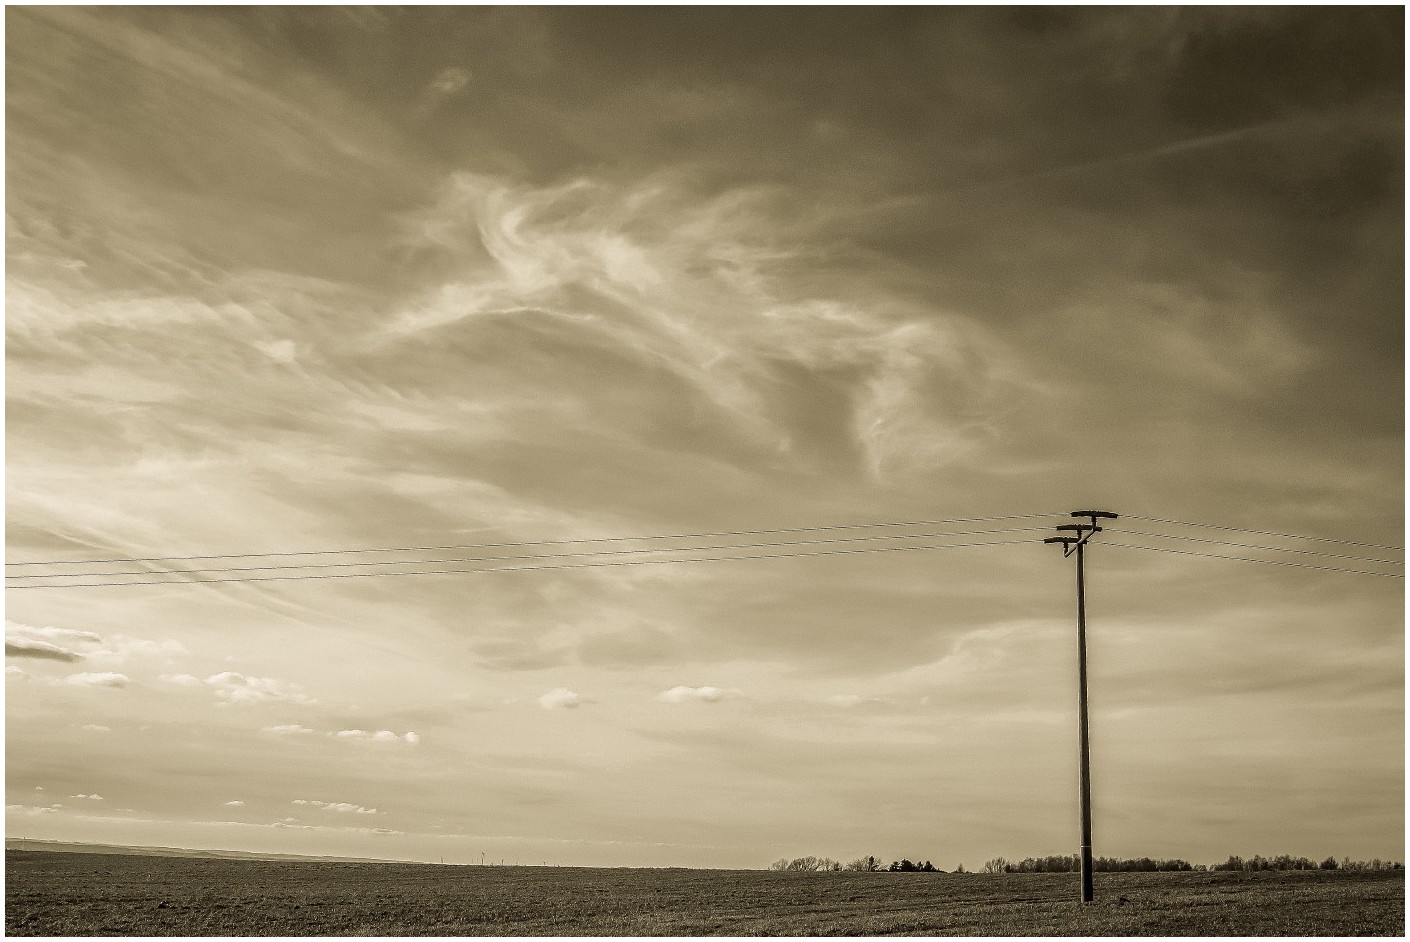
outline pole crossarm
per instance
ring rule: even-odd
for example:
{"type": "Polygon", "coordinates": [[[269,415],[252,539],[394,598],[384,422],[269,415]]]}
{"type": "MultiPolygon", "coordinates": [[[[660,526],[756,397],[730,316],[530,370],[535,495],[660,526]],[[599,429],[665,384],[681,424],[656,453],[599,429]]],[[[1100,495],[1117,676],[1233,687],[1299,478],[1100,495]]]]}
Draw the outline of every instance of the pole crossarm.
{"type": "Polygon", "coordinates": [[[1106,519],[1113,520],[1118,519],[1118,514],[1111,512],[1095,510],[1083,510],[1079,511],[1072,511],[1070,516],[1075,517],[1086,517],[1090,519],[1090,527],[1095,532],[1100,532],[1101,528],[1097,522],[1100,519],[1106,519]]]}

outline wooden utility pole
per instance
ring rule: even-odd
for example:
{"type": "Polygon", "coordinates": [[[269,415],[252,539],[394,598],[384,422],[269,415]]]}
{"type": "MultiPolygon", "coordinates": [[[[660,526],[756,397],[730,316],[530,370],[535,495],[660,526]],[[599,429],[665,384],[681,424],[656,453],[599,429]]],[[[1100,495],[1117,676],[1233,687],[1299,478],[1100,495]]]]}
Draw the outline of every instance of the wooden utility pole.
{"type": "Polygon", "coordinates": [[[1073,511],[1070,516],[1090,518],[1090,524],[1070,524],[1057,526],[1055,530],[1068,535],[1046,538],[1045,543],[1062,544],[1064,557],[1076,554],[1077,613],[1078,618],[1079,792],[1081,844],[1080,850],[1081,900],[1085,904],[1094,900],[1091,814],[1090,753],[1087,685],[1084,547],[1092,535],[1103,530],[1097,523],[1097,519],[1116,519],[1118,514],[1102,511],[1073,511]]]}

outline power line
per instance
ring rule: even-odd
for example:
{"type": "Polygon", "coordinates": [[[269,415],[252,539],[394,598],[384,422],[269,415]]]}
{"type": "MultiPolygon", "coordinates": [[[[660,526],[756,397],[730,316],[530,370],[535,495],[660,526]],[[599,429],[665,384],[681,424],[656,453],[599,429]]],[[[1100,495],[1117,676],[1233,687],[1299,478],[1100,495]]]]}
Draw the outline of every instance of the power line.
{"type": "Polygon", "coordinates": [[[1235,547],[1297,554],[1345,560],[1396,565],[1404,565],[1402,560],[1373,558],[1290,548],[1241,543],[1232,541],[1191,537],[1116,528],[1106,528],[1107,532],[1211,544],[1225,545],[1235,547]]]}
{"type": "MultiPolygon", "coordinates": [[[[441,574],[468,574],[515,571],[610,567],[721,561],[770,559],[903,551],[914,551],[981,546],[1012,545],[1041,542],[1034,539],[965,543],[841,549],[791,553],[778,553],[673,559],[637,560],[571,563],[476,569],[428,570],[370,573],[331,573],[182,580],[136,580],[119,582],[34,584],[8,587],[12,591],[34,589],[104,587],[135,585],[179,585],[301,580],[362,578],[441,574]]],[[[48,578],[63,578],[63,575],[52,575],[48,578]]]]}
{"type": "Polygon", "coordinates": [[[311,563],[229,567],[207,567],[192,569],[103,571],[99,572],[70,572],[12,575],[5,577],[10,580],[135,575],[179,575],[206,573],[346,568],[373,566],[400,566],[466,562],[500,561],[561,558],[589,556],[610,556],[694,552],[728,549],[745,549],[782,546],[812,545],[887,540],[944,538],[955,536],[1023,532],[1048,529],[1044,527],[1018,527],[936,533],[875,535],[870,536],[710,545],[689,547],[656,547],[640,549],[589,551],[559,553],[402,560],[379,560],[333,563],[311,563]]]}
{"type": "Polygon", "coordinates": [[[574,544],[585,543],[708,538],[732,536],[747,536],[892,527],[927,526],[1006,520],[1029,519],[1056,516],[1062,512],[997,515],[960,518],[855,524],[653,535],[465,544],[274,552],[95,559],[8,562],[4,565],[15,567],[26,566],[94,564],[137,562],[177,562],[190,560],[329,555],[377,552],[388,553],[574,544]]]}
{"type": "Polygon", "coordinates": [[[1403,574],[1358,570],[1353,570],[1276,560],[1269,560],[1180,550],[1164,547],[1153,547],[1113,542],[1107,542],[1106,545],[1149,551],[1210,558],[1241,561],[1342,573],[1361,574],[1391,578],[1404,578],[1403,574]]]}
{"type": "Polygon", "coordinates": [[[1403,551],[1405,547],[1347,540],[1249,529],[1202,523],[1197,523],[1135,515],[1124,515],[1126,519],[1141,520],[1176,525],[1240,532],[1293,539],[1301,539],[1399,551],[1403,551]]]}

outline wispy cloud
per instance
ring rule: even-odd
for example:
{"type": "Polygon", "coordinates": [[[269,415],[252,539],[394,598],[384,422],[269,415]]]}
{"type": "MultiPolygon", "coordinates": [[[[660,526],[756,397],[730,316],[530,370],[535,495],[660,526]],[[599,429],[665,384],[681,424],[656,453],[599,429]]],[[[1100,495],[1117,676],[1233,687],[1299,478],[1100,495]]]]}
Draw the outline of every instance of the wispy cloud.
{"type": "Polygon", "coordinates": [[[53,660],[70,663],[84,659],[119,664],[133,660],[168,659],[187,653],[185,646],[174,640],[153,641],[120,634],[105,637],[90,631],[49,626],[35,626],[6,621],[6,654],[10,656],[53,660]]]}
{"type": "Polygon", "coordinates": [[[65,650],[50,642],[39,640],[20,640],[6,641],[5,648],[6,657],[16,657],[55,660],[63,662],[73,662],[81,659],[82,655],[65,650]]]}
{"type": "Polygon", "coordinates": [[[583,180],[537,189],[464,173],[451,179],[437,205],[408,220],[409,238],[468,267],[475,275],[441,285],[386,326],[383,342],[432,330],[487,338],[510,333],[555,337],[591,357],[621,358],[640,371],[664,370],[702,406],[716,411],[728,432],[776,455],[803,448],[782,383],[790,368],[826,375],[839,384],[844,413],[835,417],[835,434],[868,456],[871,473],[882,474],[903,460],[934,465],[966,458],[990,438],[990,424],[1025,402],[1035,389],[1017,353],[974,320],[878,293],[804,293],[773,273],[794,259],[756,234],[787,225],[768,193],[736,191],[701,202],[685,180],[662,175],[629,189],[583,180]]]}
{"type": "Polygon", "coordinates": [[[6,620],[6,656],[73,662],[85,657],[81,649],[91,649],[102,641],[101,637],[92,632],[48,626],[35,626],[22,624],[6,620]]]}
{"type": "Polygon", "coordinates": [[[99,649],[92,654],[96,657],[108,658],[119,662],[140,659],[164,659],[169,661],[181,655],[189,653],[182,643],[173,639],[165,639],[158,641],[137,638],[121,634],[114,634],[103,642],[99,649]]]}
{"type": "Polygon", "coordinates": [[[246,705],[262,703],[288,703],[300,705],[315,705],[317,701],[301,692],[296,686],[274,678],[247,676],[231,670],[206,677],[204,683],[212,688],[220,703],[231,705],[246,705]]]}
{"type": "Polygon", "coordinates": [[[425,118],[431,115],[444,103],[464,92],[473,80],[473,73],[467,68],[457,65],[450,65],[439,71],[422,89],[417,106],[418,117],[425,118]]]}
{"type": "Polygon", "coordinates": [[[70,675],[65,679],[66,683],[77,686],[107,687],[120,689],[128,686],[131,682],[130,678],[125,674],[114,672],[84,672],[70,675]]]}
{"type": "Polygon", "coordinates": [[[838,694],[825,697],[823,701],[831,705],[850,709],[867,704],[874,704],[887,702],[882,698],[865,696],[858,694],[838,694]]]}

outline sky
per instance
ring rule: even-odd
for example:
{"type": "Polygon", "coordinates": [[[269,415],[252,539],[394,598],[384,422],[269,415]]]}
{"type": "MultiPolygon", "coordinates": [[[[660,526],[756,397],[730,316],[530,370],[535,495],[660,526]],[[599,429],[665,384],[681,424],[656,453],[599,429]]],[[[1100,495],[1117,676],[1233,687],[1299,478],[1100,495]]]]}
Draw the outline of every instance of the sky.
{"type": "Polygon", "coordinates": [[[1073,561],[1040,541],[1079,508],[1121,513],[1085,550],[1095,853],[1218,862],[1231,854],[1404,858],[1404,546],[1403,15],[1401,8],[36,8],[6,8],[6,494],[9,573],[148,573],[7,583],[6,770],[8,837],[452,861],[754,868],[786,856],[931,860],[940,868],[1077,851],[1077,654],[1073,561]],[[680,559],[640,549],[735,545],[692,555],[771,558],[566,568],[566,562],[680,559]],[[188,557],[460,546],[417,553],[188,557]],[[697,533],[736,535],[673,541],[550,542],[697,533]],[[358,577],[192,582],[297,573],[358,577]],[[931,550],[781,555],[928,545],[931,550]]]}

